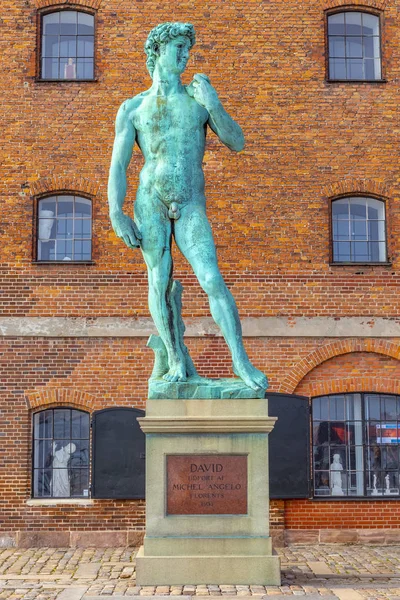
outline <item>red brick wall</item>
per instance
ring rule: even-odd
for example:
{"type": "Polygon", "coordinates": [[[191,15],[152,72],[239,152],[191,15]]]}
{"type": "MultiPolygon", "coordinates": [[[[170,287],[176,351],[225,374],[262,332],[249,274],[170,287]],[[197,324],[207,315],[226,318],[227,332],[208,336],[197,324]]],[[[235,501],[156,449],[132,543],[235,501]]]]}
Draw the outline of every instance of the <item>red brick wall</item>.
{"type": "MultiPolygon", "coordinates": [[[[97,81],[92,83],[40,83],[35,80],[37,8],[50,4],[47,0],[5,0],[1,27],[4,43],[2,80],[0,188],[1,198],[0,313],[5,316],[147,317],[147,281],[141,254],[128,250],[112,233],[105,196],[116,110],[124,99],[150,86],[142,46],[149,30],[159,22],[176,19],[194,22],[198,39],[184,80],[187,84],[196,71],[209,74],[225,105],[243,127],[247,142],[244,152],[234,155],[209,134],[204,162],[209,216],[214,230],[222,272],[236,299],[242,316],[334,316],[395,317],[399,314],[400,248],[398,232],[400,227],[398,118],[400,63],[400,1],[363,0],[362,4],[382,10],[384,84],[329,84],[325,82],[324,10],[344,4],[343,0],[332,1],[260,0],[200,1],[171,3],[98,0],[85,3],[97,9],[97,81]],[[34,202],[39,194],[61,190],[89,193],[93,199],[94,265],[39,265],[32,263],[34,202]],[[390,266],[329,266],[329,198],[358,192],[373,194],[386,199],[390,266]]],[[[55,399],[90,410],[118,405],[144,407],[152,356],[143,339],[61,339],[25,338],[3,340],[0,349],[0,403],[2,423],[0,446],[1,521],[7,530],[40,529],[143,528],[143,503],[96,501],[92,507],[30,507],[25,503],[30,494],[30,401],[35,410],[55,399]]],[[[393,346],[369,340],[334,340],[319,338],[252,338],[245,341],[252,359],[270,378],[271,390],[309,395],[362,390],[398,393],[398,339],[389,340],[393,346]]],[[[295,528],[351,527],[371,515],[371,526],[380,527],[379,512],[397,527],[397,502],[318,502],[286,501],[284,517],[280,501],[271,502],[272,526],[295,528]]],[[[231,375],[229,355],[221,338],[207,337],[187,340],[200,373],[214,377],[231,375]]],[[[176,275],[184,285],[184,316],[209,316],[207,300],[182,257],[175,253],[176,275]]],[[[130,167],[127,211],[131,211],[142,158],[136,150],[130,167]]]]}

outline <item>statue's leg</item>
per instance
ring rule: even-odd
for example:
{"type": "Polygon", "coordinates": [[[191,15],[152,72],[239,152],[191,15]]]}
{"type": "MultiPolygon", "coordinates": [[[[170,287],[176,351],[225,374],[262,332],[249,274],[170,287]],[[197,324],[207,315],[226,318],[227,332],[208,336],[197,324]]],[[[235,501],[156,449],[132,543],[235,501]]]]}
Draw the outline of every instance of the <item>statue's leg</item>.
{"type": "Polygon", "coordinates": [[[215,321],[220,328],[231,352],[234,371],[248,386],[256,390],[265,389],[269,386],[266,376],[251,364],[243,345],[241,325],[236,304],[232,295],[224,282],[217,263],[216,251],[211,229],[205,211],[202,206],[189,206],[184,207],[180,218],[175,224],[174,234],[177,245],[192,267],[201,286],[208,296],[209,300],[211,313],[215,321]]]}
{"type": "Polygon", "coordinates": [[[149,309],[158,332],[165,346],[168,356],[169,371],[163,377],[168,381],[186,381],[186,365],[179,341],[179,333],[174,326],[174,319],[170,299],[172,284],[171,229],[170,220],[164,217],[163,207],[153,206],[150,198],[148,204],[144,209],[143,202],[136,203],[140,205],[135,207],[135,219],[142,235],[141,247],[148,271],[149,294],[148,295],[149,309]]]}

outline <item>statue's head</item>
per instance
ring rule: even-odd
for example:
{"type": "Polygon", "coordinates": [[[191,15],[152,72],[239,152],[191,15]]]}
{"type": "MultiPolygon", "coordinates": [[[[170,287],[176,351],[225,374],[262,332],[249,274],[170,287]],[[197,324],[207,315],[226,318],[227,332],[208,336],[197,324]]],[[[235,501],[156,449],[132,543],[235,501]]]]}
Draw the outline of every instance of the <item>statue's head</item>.
{"type": "MultiPolygon", "coordinates": [[[[195,33],[193,25],[189,23],[171,22],[166,22],[159,25],[152,29],[149,34],[145,44],[145,52],[147,56],[146,66],[152,78],[157,60],[165,51],[168,44],[173,41],[180,46],[185,46],[184,50],[187,51],[191,49],[195,43],[195,33]]],[[[180,69],[182,72],[186,65],[187,59],[182,53],[182,65],[180,69]]]]}

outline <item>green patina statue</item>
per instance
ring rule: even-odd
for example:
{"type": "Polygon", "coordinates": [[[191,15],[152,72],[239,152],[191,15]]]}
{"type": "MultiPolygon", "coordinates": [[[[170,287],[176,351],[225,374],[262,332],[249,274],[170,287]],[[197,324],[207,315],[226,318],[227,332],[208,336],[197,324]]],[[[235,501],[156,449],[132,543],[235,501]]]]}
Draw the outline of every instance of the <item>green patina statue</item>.
{"type": "Polygon", "coordinates": [[[183,382],[198,377],[183,340],[184,327],[181,316],[181,287],[178,281],[174,281],[171,253],[172,237],[192,267],[199,282],[209,299],[211,313],[230,349],[235,374],[249,387],[259,393],[264,392],[268,385],[266,376],[252,365],[243,346],[241,326],[235,302],[222,277],[218,266],[214,241],[207,217],[202,166],[208,125],[229,149],[238,152],[244,147],[244,137],[241,129],[225,111],[208,77],[197,73],[188,87],[182,84],[181,77],[189,58],[189,52],[195,42],[194,27],[188,23],[162,23],[151,31],[146,42],[147,67],[154,82],[149,89],[124,102],[117,113],[116,134],[109,177],[108,194],[111,220],[114,231],[130,248],[141,247],[148,270],[149,290],[149,308],[160,337],[152,336],[149,343],[158,357],[152,376],[168,382],[183,382]],[[127,188],[126,172],[136,141],[145,158],[136,197],[134,222],[122,210],[127,188]]]}

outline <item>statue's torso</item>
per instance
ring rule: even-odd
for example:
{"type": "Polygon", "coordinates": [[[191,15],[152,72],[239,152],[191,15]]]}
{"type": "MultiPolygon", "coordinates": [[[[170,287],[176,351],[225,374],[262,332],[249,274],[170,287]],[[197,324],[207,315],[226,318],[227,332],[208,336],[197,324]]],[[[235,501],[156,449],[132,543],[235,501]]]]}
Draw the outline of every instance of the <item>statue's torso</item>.
{"type": "Polygon", "coordinates": [[[206,128],[209,113],[185,92],[171,96],[143,95],[142,100],[133,113],[133,124],[137,133],[137,140],[145,159],[145,164],[140,175],[140,187],[139,192],[151,193],[155,192],[164,203],[169,204],[174,201],[180,203],[190,202],[193,198],[204,194],[204,178],[202,170],[202,160],[204,155],[206,128]]]}

